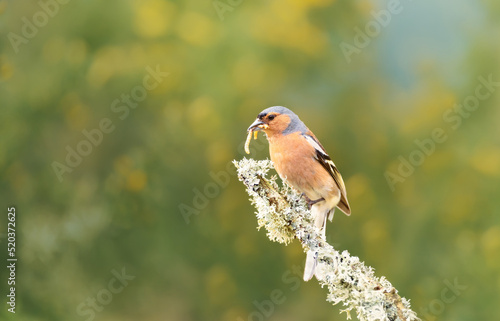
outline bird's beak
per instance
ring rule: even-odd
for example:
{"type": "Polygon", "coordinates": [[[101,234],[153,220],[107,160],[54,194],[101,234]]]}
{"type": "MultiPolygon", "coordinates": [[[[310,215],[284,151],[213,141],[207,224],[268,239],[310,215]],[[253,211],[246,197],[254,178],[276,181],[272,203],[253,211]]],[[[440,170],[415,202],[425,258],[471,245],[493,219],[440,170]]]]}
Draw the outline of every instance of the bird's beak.
{"type": "Polygon", "coordinates": [[[252,131],[267,129],[269,126],[259,119],[257,118],[250,126],[247,130],[247,132],[252,131]]]}

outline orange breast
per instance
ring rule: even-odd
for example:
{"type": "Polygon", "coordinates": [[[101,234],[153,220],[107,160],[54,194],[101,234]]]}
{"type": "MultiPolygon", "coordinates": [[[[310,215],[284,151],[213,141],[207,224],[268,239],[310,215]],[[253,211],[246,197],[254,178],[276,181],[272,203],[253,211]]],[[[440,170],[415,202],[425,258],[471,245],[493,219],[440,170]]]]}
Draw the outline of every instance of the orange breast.
{"type": "Polygon", "coordinates": [[[300,133],[294,133],[284,136],[269,136],[270,150],[270,156],[280,177],[300,192],[304,193],[311,199],[317,199],[323,197],[327,197],[330,192],[335,192],[335,183],[333,179],[315,158],[315,151],[300,133]]]}

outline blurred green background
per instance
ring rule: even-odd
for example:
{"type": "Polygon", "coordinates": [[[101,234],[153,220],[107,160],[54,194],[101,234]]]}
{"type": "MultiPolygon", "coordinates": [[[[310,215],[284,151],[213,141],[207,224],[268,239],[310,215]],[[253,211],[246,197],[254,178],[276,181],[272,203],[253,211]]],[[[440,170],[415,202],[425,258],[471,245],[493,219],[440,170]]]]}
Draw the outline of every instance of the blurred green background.
{"type": "MultiPolygon", "coordinates": [[[[305,255],[297,241],[286,247],[269,241],[263,230],[256,231],[256,219],[242,184],[233,176],[230,161],[244,157],[241,147],[248,126],[262,109],[279,104],[293,109],[316,134],[343,173],[353,213],[350,218],[338,213],[327,229],[328,240],[376,268],[376,275],[387,277],[424,320],[494,320],[500,318],[500,183],[500,140],[498,83],[487,89],[478,78],[500,80],[500,2],[489,0],[401,1],[394,14],[383,16],[394,1],[299,0],[247,1],[169,1],[165,0],[9,1],[0,1],[0,144],[1,246],[0,279],[2,320],[222,320],[346,320],[345,315],[325,301],[326,293],[315,281],[303,283],[293,267],[302,268],[305,255]],[[7,312],[6,226],[7,207],[15,205],[17,216],[17,252],[16,315],[7,312]],[[442,129],[447,139],[424,157],[415,140],[429,142],[436,127],[442,129]],[[268,301],[276,288],[287,298],[263,313],[255,306],[268,301]],[[411,170],[401,164],[411,159],[420,164],[411,170]],[[353,52],[346,56],[341,44],[355,46],[353,52]],[[124,270],[131,280],[113,281],[124,270]],[[398,175],[398,183],[389,184],[386,175],[398,175]],[[71,156],[67,165],[68,149],[87,156],[71,156]],[[449,284],[456,281],[461,286],[450,291],[449,284]],[[469,112],[456,104],[468,103],[469,112]],[[84,133],[93,133],[94,145],[84,133]],[[107,132],[96,130],[103,122],[107,132]],[[148,68],[157,70],[155,79],[148,68]]],[[[264,135],[250,145],[256,159],[269,157],[264,135]]]]}

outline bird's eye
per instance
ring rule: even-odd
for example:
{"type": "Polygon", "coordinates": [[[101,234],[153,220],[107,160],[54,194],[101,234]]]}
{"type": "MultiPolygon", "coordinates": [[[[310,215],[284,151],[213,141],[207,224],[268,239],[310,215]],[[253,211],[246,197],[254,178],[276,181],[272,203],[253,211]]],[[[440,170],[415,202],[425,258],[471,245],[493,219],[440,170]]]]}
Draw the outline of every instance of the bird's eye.
{"type": "Polygon", "coordinates": [[[275,115],[272,114],[268,116],[268,118],[271,122],[275,117],[275,115]]]}

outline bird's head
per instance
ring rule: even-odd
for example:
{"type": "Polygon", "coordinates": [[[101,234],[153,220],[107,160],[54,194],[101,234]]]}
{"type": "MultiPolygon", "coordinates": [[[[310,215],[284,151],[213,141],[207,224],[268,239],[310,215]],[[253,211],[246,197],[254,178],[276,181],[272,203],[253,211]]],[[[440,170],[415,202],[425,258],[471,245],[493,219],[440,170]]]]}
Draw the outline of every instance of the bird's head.
{"type": "Polygon", "coordinates": [[[263,130],[269,137],[277,134],[281,134],[285,135],[291,133],[299,131],[303,133],[307,132],[307,128],[294,112],[285,107],[275,106],[266,109],[259,113],[256,120],[252,123],[248,129],[248,132],[263,130]]]}

